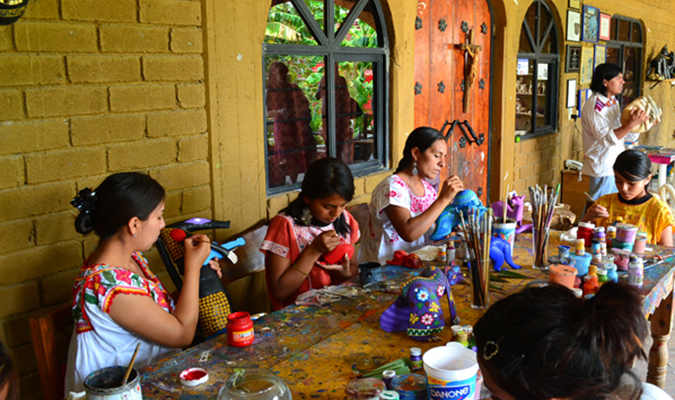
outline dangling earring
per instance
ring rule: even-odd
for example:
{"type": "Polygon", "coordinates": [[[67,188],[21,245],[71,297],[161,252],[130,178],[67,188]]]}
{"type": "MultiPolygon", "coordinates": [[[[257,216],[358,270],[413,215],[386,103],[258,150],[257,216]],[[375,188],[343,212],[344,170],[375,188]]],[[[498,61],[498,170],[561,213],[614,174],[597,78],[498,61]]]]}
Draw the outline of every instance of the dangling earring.
{"type": "Polygon", "coordinates": [[[309,226],[311,222],[312,218],[312,215],[310,210],[308,207],[304,207],[306,208],[303,208],[301,219],[305,226],[309,226]]]}
{"type": "Polygon", "coordinates": [[[132,234],[132,237],[137,237],[137,233],[136,232],[133,236],[132,234]]]}
{"type": "Polygon", "coordinates": [[[412,175],[416,175],[418,174],[417,163],[416,161],[413,161],[413,164],[412,175]]]}

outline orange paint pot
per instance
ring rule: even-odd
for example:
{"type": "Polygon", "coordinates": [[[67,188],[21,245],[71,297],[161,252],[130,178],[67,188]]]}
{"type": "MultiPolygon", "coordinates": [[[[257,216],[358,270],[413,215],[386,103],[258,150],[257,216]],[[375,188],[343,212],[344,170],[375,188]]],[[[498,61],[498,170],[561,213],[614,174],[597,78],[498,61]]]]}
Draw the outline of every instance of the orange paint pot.
{"type": "Polygon", "coordinates": [[[253,323],[250,317],[250,314],[246,312],[236,312],[229,315],[228,316],[227,330],[228,344],[235,347],[244,347],[253,343],[254,339],[254,332],[253,323]]]}
{"type": "Polygon", "coordinates": [[[577,269],[573,267],[565,265],[556,264],[549,267],[549,282],[556,283],[571,289],[574,287],[575,278],[578,273],[577,269]]]}

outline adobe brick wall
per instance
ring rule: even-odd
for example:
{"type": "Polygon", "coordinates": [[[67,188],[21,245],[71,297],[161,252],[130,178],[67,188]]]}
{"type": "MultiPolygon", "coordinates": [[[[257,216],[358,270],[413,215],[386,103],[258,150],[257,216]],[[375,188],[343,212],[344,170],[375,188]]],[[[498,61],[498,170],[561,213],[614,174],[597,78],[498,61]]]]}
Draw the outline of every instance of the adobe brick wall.
{"type": "MultiPolygon", "coordinates": [[[[30,3],[24,17],[12,26],[0,27],[0,209],[0,322],[0,339],[8,345],[16,359],[21,376],[22,400],[42,397],[27,318],[35,310],[70,301],[73,280],[84,258],[96,244],[96,237],[85,238],[73,229],[76,212],[68,203],[80,188],[95,186],[111,173],[132,170],[150,174],[167,189],[165,217],[169,222],[195,216],[212,217],[212,208],[205,92],[201,1],[171,0],[87,0],[42,0],[30,3]]],[[[172,287],[156,253],[152,250],[148,255],[155,270],[163,281],[172,287]]],[[[61,334],[58,339],[66,348],[69,339],[61,334]]]]}

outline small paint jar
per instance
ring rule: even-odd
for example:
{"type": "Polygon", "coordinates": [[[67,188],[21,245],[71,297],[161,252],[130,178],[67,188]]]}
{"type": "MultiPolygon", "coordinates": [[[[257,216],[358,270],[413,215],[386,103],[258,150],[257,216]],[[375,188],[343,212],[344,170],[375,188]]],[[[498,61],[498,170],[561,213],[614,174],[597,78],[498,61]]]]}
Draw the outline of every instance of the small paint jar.
{"type": "Polygon", "coordinates": [[[572,267],[578,270],[578,276],[583,276],[587,274],[592,258],[590,254],[586,254],[580,255],[574,254],[570,256],[574,260],[572,267]]]}
{"type": "Polygon", "coordinates": [[[583,292],[584,296],[591,295],[593,295],[598,291],[599,287],[598,281],[598,277],[594,275],[587,275],[584,279],[585,281],[583,287],[583,292]]]}
{"type": "Polygon", "coordinates": [[[576,255],[583,256],[585,253],[585,241],[582,237],[581,239],[577,239],[575,242],[575,251],[576,255]]]}
{"type": "Polygon", "coordinates": [[[577,232],[577,239],[584,239],[586,247],[590,247],[592,242],[593,235],[593,231],[595,227],[595,225],[591,223],[579,222],[577,232]]]}
{"type": "Polygon", "coordinates": [[[600,253],[596,254],[592,254],[592,263],[598,264],[602,262],[602,254],[600,253]]]}
{"type": "Polygon", "coordinates": [[[608,271],[603,268],[601,268],[597,270],[598,283],[601,284],[602,284],[608,281],[608,277],[607,272],[608,271]]]}
{"type": "Polygon", "coordinates": [[[593,239],[599,240],[602,243],[604,243],[606,239],[605,227],[595,227],[594,230],[593,239]]]}
{"type": "Polygon", "coordinates": [[[606,239],[615,239],[616,237],[617,228],[614,226],[608,226],[606,230],[606,239]]]}
{"type": "Polygon", "coordinates": [[[641,261],[636,261],[629,263],[628,270],[628,284],[632,286],[639,287],[643,286],[643,279],[644,275],[643,266],[642,262],[641,261]]]}
{"type": "Polygon", "coordinates": [[[607,244],[606,242],[602,242],[601,245],[601,253],[603,256],[603,257],[607,255],[607,244]]]}
{"type": "Polygon", "coordinates": [[[575,288],[571,289],[574,294],[577,298],[582,298],[583,296],[583,290],[580,288],[575,288]]]}
{"type": "Polygon", "coordinates": [[[644,254],[646,247],[646,246],[648,235],[646,232],[638,232],[636,236],[636,239],[633,248],[633,252],[637,254],[644,254]]]}
{"type": "Polygon", "coordinates": [[[628,267],[630,252],[625,250],[615,248],[612,250],[615,256],[614,262],[618,270],[623,271],[627,271],[628,267]]]}
{"type": "Polygon", "coordinates": [[[455,260],[456,256],[456,252],[453,241],[449,241],[447,245],[446,251],[447,255],[447,261],[450,262],[455,260]]]}
{"type": "Polygon", "coordinates": [[[468,347],[468,334],[463,330],[460,331],[459,330],[455,336],[456,343],[457,342],[461,344],[465,347],[468,347]]]}
{"type": "Polygon", "coordinates": [[[593,276],[597,276],[597,271],[598,269],[596,265],[591,264],[589,267],[588,271],[588,275],[593,276]]]}
{"type": "Polygon", "coordinates": [[[565,245],[559,245],[558,247],[560,260],[561,259],[568,258],[570,253],[570,247],[565,245]]]}
{"type": "Polygon", "coordinates": [[[445,245],[443,244],[439,246],[439,247],[436,259],[436,261],[446,263],[447,261],[447,249],[445,245]]]}
{"type": "Polygon", "coordinates": [[[617,239],[612,240],[613,245],[613,249],[617,249],[626,250],[629,252],[632,252],[634,244],[634,242],[623,242],[617,239]]]}
{"type": "Polygon", "coordinates": [[[385,384],[387,389],[391,389],[391,383],[392,379],[396,376],[396,372],[393,370],[385,370],[382,374],[382,379],[385,384]]]}
{"type": "Polygon", "coordinates": [[[411,349],[410,347],[410,352],[411,370],[420,370],[422,367],[422,352],[420,348],[416,347],[412,347],[411,349]]]}
{"type": "Polygon", "coordinates": [[[615,264],[611,263],[606,263],[604,267],[606,271],[607,275],[607,281],[616,282],[618,282],[618,278],[617,267],[615,264]]]}
{"type": "Polygon", "coordinates": [[[228,345],[235,347],[244,347],[253,343],[254,339],[254,332],[253,323],[248,312],[236,312],[228,315],[227,329],[228,345]]]}
{"type": "Polygon", "coordinates": [[[400,398],[399,393],[394,390],[384,390],[384,391],[380,393],[380,395],[379,399],[382,400],[399,400],[400,398]]]}
{"type": "Polygon", "coordinates": [[[595,239],[592,240],[591,249],[591,254],[593,255],[597,254],[601,254],[601,243],[599,240],[595,239]]]}
{"type": "Polygon", "coordinates": [[[392,381],[392,387],[399,395],[401,400],[427,400],[427,380],[426,376],[421,374],[412,373],[410,374],[397,375],[392,381]]]}

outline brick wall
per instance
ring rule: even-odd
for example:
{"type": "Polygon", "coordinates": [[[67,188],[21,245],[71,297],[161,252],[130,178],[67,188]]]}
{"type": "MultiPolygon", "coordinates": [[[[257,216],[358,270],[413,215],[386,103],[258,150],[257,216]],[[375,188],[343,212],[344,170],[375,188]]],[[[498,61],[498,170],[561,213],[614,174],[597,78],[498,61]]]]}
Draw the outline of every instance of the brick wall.
{"type": "MultiPolygon", "coordinates": [[[[211,216],[210,166],[208,162],[209,145],[206,119],[201,2],[195,1],[160,0],[42,0],[30,2],[24,17],[12,26],[0,27],[0,212],[0,339],[9,346],[17,362],[21,377],[23,400],[42,397],[26,317],[35,310],[70,301],[72,282],[83,259],[96,244],[96,237],[84,238],[75,232],[73,224],[76,213],[69,203],[78,190],[86,186],[94,187],[111,173],[131,170],[149,173],[167,189],[166,216],[169,221],[195,216],[211,216]]],[[[160,259],[152,251],[149,256],[156,272],[163,272],[160,259]]],[[[69,338],[62,334],[58,339],[64,354],[69,338]]],[[[165,274],[159,275],[165,283],[171,282],[165,274]]]]}

